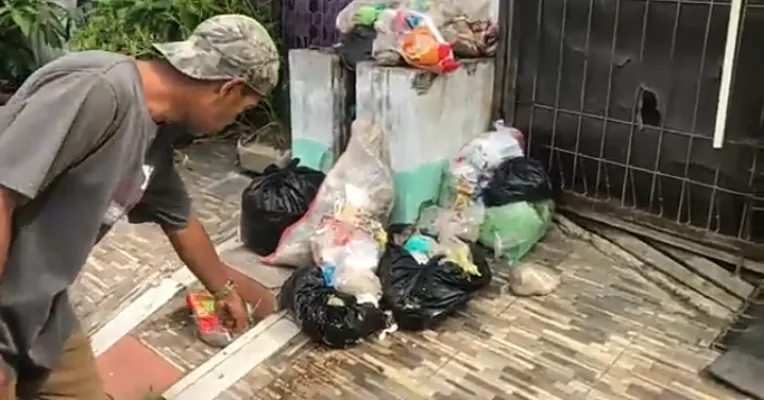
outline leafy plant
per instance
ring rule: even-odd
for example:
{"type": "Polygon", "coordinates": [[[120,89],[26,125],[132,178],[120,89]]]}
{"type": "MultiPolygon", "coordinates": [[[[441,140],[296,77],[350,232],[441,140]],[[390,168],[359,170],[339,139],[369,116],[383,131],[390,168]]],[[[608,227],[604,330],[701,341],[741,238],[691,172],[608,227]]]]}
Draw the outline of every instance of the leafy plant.
{"type": "MultiPolygon", "coordinates": [[[[278,28],[272,12],[270,0],[94,0],[82,10],[78,28],[69,45],[74,50],[87,50],[98,49],[126,54],[141,58],[152,58],[156,55],[151,44],[159,42],[176,41],[185,39],[199,23],[213,16],[221,14],[241,14],[251,16],[259,21],[279,44],[278,28]]],[[[262,100],[260,107],[240,117],[235,125],[227,132],[233,135],[273,122],[279,122],[279,117],[272,108],[271,98],[262,100]]],[[[274,92],[284,89],[280,85],[274,92]]],[[[275,142],[284,142],[280,137],[275,142]]],[[[272,96],[280,96],[277,92],[272,96]]]]}
{"type": "Polygon", "coordinates": [[[122,53],[138,57],[153,56],[152,43],[181,40],[188,36],[199,23],[213,16],[221,14],[241,14],[248,15],[258,20],[273,34],[274,28],[270,11],[265,7],[260,7],[248,0],[95,0],[83,10],[81,23],[70,44],[74,50],[87,50],[96,49],[122,53]]]}
{"type": "Polygon", "coordinates": [[[71,15],[70,11],[63,6],[50,0],[0,0],[0,37],[4,38],[0,42],[0,78],[10,81],[13,86],[19,84],[42,63],[39,51],[45,45],[55,48],[62,48],[70,37],[69,23],[71,15]]]}

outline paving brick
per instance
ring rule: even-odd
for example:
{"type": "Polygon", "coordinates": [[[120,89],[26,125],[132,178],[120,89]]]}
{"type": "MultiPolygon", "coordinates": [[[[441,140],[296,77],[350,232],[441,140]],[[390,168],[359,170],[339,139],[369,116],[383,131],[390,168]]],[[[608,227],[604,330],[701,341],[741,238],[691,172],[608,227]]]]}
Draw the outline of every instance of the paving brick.
{"type": "Polygon", "coordinates": [[[97,359],[97,364],[105,384],[107,392],[114,396],[115,400],[144,400],[147,395],[161,393],[182,377],[181,371],[163,358],[151,350],[132,335],[128,335],[121,339],[97,359]]]}

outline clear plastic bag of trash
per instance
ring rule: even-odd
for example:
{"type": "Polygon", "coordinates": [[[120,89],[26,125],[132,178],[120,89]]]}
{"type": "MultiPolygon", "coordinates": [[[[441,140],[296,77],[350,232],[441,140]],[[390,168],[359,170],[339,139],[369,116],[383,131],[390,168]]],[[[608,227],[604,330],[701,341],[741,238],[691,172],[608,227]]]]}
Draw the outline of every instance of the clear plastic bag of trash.
{"type": "Polygon", "coordinates": [[[551,223],[554,212],[554,204],[552,200],[534,203],[524,202],[511,203],[500,207],[490,207],[485,209],[485,218],[480,228],[479,237],[479,243],[493,250],[495,258],[506,260],[513,264],[521,260],[545,235],[551,223]]]}
{"type": "Polygon", "coordinates": [[[483,20],[473,21],[465,17],[456,17],[448,21],[439,27],[443,37],[446,41],[452,45],[453,51],[456,56],[466,58],[474,58],[495,56],[499,39],[499,25],[489,20],[483,20]]]}
{"type": "Polygon", "coordinates": [[[325,218],[321,226],[311,238],[311,246],[316,264],[321,267],[328,284],[340,292],[355,296],[359,301],[377,304],[382,292],[381,285],[376,275],[376,271],[384,244],[368,233],[361,230],[346,222],[333,218],[325,218]]]}
{"type": "Polygon", "coordinates": [[[421,211],[417,225],[417,228],[423,232],[436,237],[441,236],[454,236],[466,241],[473,243],[477,241],[479,237],[480,228],[484,219],[485,209],[480,201],[470,201],[470,204],[465,207],[459,208],[448,208],[436,206],[426,207],[421,211]]]}
{"type": "Polygon", "coordinates": [[[446,208],[457,208],[466,206],[478,199],[482,191],[481,183],[484,181],[482,171],[470,164],[463,158],[454,157],[450,162],[443,175],[443,180],[438,200],[439,205],[446,208]]]}
{"type": "MultiPolygon", "coordinates": [[[[428,15],[410,8],[402,7],[381,9],[385,6],[378,6],[378,12],[373,15],[374,21],[374,27],[377,32],[377,36],[372,46],[372,56],[379,62],[388,65],[396,58],[391,55],[396,52],[408,65],[418,68],[427,70],[437,74],[443,74],[459,68],[459,62],[455,59],[451,45],[444,39],[436,25],[428,15]]],[[[371,6],[363,6],[355,15],[366,9],[371,6]]]]}
{"type": "Polygon", "coordinates": [[[308,210],[302,218],[285,231],[275,252],[262,260],[268,264],[296,266],[297,267],[314,265],[311,250],[311,237],[320,227],[325,216],[333,216],[367,232],[373,232],[386,223],[392,210],[394,200],[393,181],[387,151],[388,149],[384,132],[373,118],[366,116],[359,116],[352,125],[352,134],[347,148],[327,175],[308,210]]]}
{"type": "Polygon", "coordinates": [[[479,199],[488,186],[495,170],[508,160],[524,156],[522,131],[505,126],[502,120],[494,122],[494,130],[483,134],[472,140],[460,149],[456,156],[452,157],[445,172],[438,204],[447,208],[454,208],[455,203],[467,204],[471,198],[472,201],[479,199]]]}
{"type": "Polygon", "coordinates": [[[374,26],[377,35],[372,44],[372,56],[378,65],[389,66],[395,66],[403,63],[403,59],[401,55],[397,50],[398,36],[395,30],[395,26],[394,21],[397,14],[393,11],[385,11],[379,14],[374,26]]]}
{"type": "Polygon", "coordinates": [[[491,0],[362,0],[354,0],[344,7],[336,19],[336,28],[343,33],[349,32],[355,25],[368,19],[368,15],[372,14],[380,9],[391,8],[403,8],[428,14],[432,19],[436,26],[440,27],[447,22],[463,17],[469,21],[482,21],[490,19],[491,0]]]}
{"type": "Polygon", "coordinates": [[[510,268],[510,289],[515,296],[543,296],[551,293],[560,285],[560,274],[552,269],[538,264],[522,264],[510,268]]]}
{"type": "Polygon", "coordinates": [[[474,139],[461,149],[454,160],[463,162],[471,166],[476,169],[481,177],[488,175],[500,165],[505,160],[524,156],[524,141],[522,132],[517,129],[505,126],[503,120],[497,120],[493,126],[494,129],[474,139]]]}
{"type": "Polygon", "coordinates": [[[321,269],[315,266],[298,268],[287,280],[282,287],[278,300],[280,309],[285,309],[291,314],[304,333],[315,342],[322,343],[332,348],[346,348],[384,329],[387,323],[387,317],[382,310],[372,303],[358,301],[354,296],[338,292],[332,287],[326,284],[321,269]]]}

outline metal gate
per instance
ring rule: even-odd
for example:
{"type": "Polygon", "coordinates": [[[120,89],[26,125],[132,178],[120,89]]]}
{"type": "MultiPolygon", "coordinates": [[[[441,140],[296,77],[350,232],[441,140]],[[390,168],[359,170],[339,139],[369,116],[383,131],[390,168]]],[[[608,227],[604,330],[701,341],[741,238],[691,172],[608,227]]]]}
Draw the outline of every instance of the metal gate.
{"type": "Polygon", "coordinates": [[[743,2],[726,131],[721,150],[712,148],[731,0],[501,0],[502,39],[497,61],[497,113],[528,134],[529,155],[546,163],[551,177],[561,185],[566,203],[589,207],[699,241],[753,259],[764,259],[764,51],[760,45],[764,32],[764,0],[743,2]]]}

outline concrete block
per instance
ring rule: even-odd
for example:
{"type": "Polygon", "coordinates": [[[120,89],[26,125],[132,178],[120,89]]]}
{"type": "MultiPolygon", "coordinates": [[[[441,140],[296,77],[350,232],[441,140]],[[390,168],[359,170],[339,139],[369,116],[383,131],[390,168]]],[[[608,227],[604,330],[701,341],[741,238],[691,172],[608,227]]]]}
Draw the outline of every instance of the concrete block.
{"type": "Polygon", "coordinates": [[[320,50],[297,49],[289,51],[291,131],[292,139],[292,156],[302,159],[300,164],[327,172],[338,156],[339,142],[346,130],[345,121],[347,72],[341,67],[338,56],[329,52],[320,50]]]}
{"type": "Polygon", "coordinates": [[[492,58],[475,60],[464,60],[463,66],[448,75],[436,76],[416,69],[380,67],[368,62],[359,64],[357,68],[356,99],[358,116],[372,111],[379,119],[388,134],[389,150],[395,182],[396,202],[392,217],[392,223],[409,223],[415,221],[421,208],[437,199],[442,178],[442,171],[450,157],[454,156],[463,145],[489,128],[494,78],[494,66],[492,58]]]}
{"type": "MultiPolygon", "coordinates": [[[[498,22],[498,18],[500,5],[499,0],[491,0],[490,7],[490,19],[494,22],[498,22]]],[[[508,21],[504,23],[509,23],[508,21]]]]}

